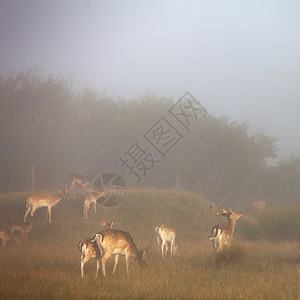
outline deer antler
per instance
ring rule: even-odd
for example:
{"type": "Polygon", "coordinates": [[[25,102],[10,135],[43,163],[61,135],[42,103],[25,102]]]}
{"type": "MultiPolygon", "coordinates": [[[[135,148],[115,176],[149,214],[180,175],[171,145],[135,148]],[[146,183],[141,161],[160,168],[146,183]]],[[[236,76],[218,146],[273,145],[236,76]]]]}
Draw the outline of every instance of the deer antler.
{"type": "Polygon", "coordinates": [[[219,212],[210,205],[210,209],[213,214],[216,215],[220,215],[220,212],[219,212]]]}
{"type": "MultiPolygon", "coordinates": [[[[228,211],[227,211],[221,207],[219,205],[218,207],[220,211],[221,215],[224,215],[228,213],[228,211]]],[[[229,211],[230,213],[230,210],[229,211]]]]}
{"type": "Polygon", "coordinates": [[[223,216],[228,214],[229,213],[227,212],[232,213],[232,210],[231,209],[227,211],[221,207],[220,206],[216,206],[218,207],[218,211],[215,209],[210,205],[210,209],[214,215],[221,215],[223,216]]]}

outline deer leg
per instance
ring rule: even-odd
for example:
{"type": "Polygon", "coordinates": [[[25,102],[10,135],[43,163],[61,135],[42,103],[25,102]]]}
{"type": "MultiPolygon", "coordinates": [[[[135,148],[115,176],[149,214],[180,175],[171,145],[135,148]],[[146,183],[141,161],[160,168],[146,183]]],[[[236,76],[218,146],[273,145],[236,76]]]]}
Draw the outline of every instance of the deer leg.
{"type": "Polygon", "coordinates": [[[99,270],[100,264],[100,257],[98,257],[96,258],[97,262],[97,266],[96,273],[96,277],[98,277],[99,270]]]}
{"type": "Polygon", "coordinates": [[[162,258],[164,258],[164,245],[165,247],[164,241],[162,241],[161,246],[162,258]]]}
{"type": "Polygon", "coordinates": [[[86,255],[84,258],[82,254],[81,256],[81,276],[83,279],[84,275],[84,267],[85,263],[89,261],[90,257],[91,256],[86,255]]]}
{"type": "Polygon", "coordinates": [[[32,218],[33,217],[35,212],[38,207],[36,206],[32,206],[30,214],[32,218]]]}
{"type": "Polygon", "coordinates": [[[85,202],[84,207],[84,219],[88,219],[87,214],[90,204],[87,202],[85,202]]]}
{"type": "Polygon", "coordinates": [[[49,223],[51,223],[51,208],[49,205],[48,209],[49,221],[49,223]]]}
{"type": "Polygon", "coordinates": [[[129,276],[129,257],[126,253],[125,257],[126,261],[126,266],[127,276],[129,276]]]}
{"type": "Polygon", "coordinates": [[[105,264],[107,260],[110,256],[111,255],[107,252],[103,255],[102,260],[102,274],[105,279],[106,277],[106,275],[105,264]]]}
{"type": "Polygon", "coordinates": [[[173,240],[170,245],[170,252],[171,256],[173,256],[174,244],[173,240]]]}
{"type": "Polygon", "coordinates": [[[112,274],[114,275],[116,269],[119,259],[119,255],[116,255],[115,258],[114,266],[112,274]]]}
{"type": "Polygon", "coordinates": [[[166,241],[165,246],[166,250],[165,253],[165,257],[166,257],[168,250],[168,243],[166,241]]]}
{"type": "Polygon", "coordinates": [[[161,246],[160,244],[161,242],[159,236],[157,235],[158,251],[159,254],[161,246]]]}
{"type": "Polygon", "coordinates": [[[24,220],[25,223],[26,219],[26,218],[32,207],[31,208],[31,204],[29,204],[27,209],[25,213],[24,220]]]}

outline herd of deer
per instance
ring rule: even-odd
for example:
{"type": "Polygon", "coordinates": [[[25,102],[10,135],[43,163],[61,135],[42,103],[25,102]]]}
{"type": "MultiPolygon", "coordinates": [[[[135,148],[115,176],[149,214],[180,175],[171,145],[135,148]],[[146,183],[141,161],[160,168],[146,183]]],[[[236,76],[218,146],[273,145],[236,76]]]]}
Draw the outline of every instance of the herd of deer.
{"type": "MultiPolygon", "coordinates": [[[[95,234],[93,238],[85,238],[79,241],[78,246],[81,256],[81,277],[84,277],[84,266],[91,258],[95,258],[97,262],[96,277],[98,274],[101,260],[103,277],[106,277],[105,262],[113,255],[115,255],[115,260],[113,270],[114,275],[119,259],[119,255],[125,255],[127,276],[129,271],[129,258],[131,257],[137,261],[139,265],[143,267],[147,265],[146,260],[147,253],[152,243],[154,235],[156,235],[159,249],[163,258],[165,258],[170,246],[170,256],[175,255],[177,248],[175,243],[176,233],[174,229],[163,224],[156,227],[149,244],[146,248],[139,251],[129,233],[124,231],[113,228],[113,223],[106,223],[102,221],[101,223],[104,227],[103,230],[95,234]]],[[[2,240],[2,246],[6,245],[7,241],[11,240],[20,245],[22,240],[27,237],[32,228],[34,220],[29,222],[26,219],[29,213],[34,219],[34,214],[37,208],[42,207],[48,207],[48,211],[49,223],[51,223],[51,208],[59,202],[65,195],[66,191],[60,191],[58,195],[48,194],[37,194],[27,197],[26,210],[23,222],[17,221],[8,221],[4,226],[0,227],[0,237],[2,240]],[[14,231],[19,231],[21,235],[15,235],[14,231]]],[[[243,214],[238,212],[234,212],[231,208],[227,211],[219,206],[217,210],[210,205],[211,212],[215,215],[227,216],[228,220],[228,226],[218,224],[212,228],[210,240],[212,241],[214,249],[218,253],[230,246],[232,240],[236,222],[243,214]]],[[[91,176],[84,176],[76,173],[70,175],[71,182],[70,191],[70,197],[74,197],[76,186],[81,185],[85,193],[87,187],[95,177],[91,176]]],[[[91,192],[84,195],[83,219],[87,219],[87,213],[92,202],[96,214],[96,203],[99,198],[107,195],[103,192],[91,192]]]]}

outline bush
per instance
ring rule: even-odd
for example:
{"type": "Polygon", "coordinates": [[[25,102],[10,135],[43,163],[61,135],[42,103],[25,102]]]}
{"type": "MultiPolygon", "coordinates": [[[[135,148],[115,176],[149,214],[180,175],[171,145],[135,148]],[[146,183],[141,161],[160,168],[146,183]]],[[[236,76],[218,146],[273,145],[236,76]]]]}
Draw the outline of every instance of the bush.
{"type": "Polygon", "coordinates": [[[271,239],[279,239],[288,240],[300,239],[300,205],[291,205],[289,206],[275,206],[267,208],[266,211],[258,215],[258,221],[264,232],[266,238],[271,239]]]}

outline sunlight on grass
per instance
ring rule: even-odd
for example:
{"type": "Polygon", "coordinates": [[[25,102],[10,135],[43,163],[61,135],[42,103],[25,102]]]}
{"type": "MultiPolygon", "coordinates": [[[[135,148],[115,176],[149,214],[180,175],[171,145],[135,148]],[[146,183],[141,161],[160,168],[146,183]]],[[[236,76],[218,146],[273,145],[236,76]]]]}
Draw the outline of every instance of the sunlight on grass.
{"type": "MultiPolygon", "coordinates": [[[[298,299],[299,293],[300,263],[300,240],[245,239],[241,230],[236,236],[231,250],[216,256],[211,243],[208,239],[210,230],[217,220],[209,214],[209,202],[194,194],[177,193],[171,191],[135,190],[130,192],[125,202],[116,208],[108,209],[98,206],[97,213],[90,212],[88,220],[84,220],[82,214],[83,204],[80,198],[73,200],[67,199],[53,209],[53,223],[49,224],[45,218],[46,211],[40,208],[37,212],[37,220],[28,238],[20,247],[10,242],[6,248],[0,248],[0,299],[178,299],[298,299]],[[125,258],[121,257],[116,273],[112,276],[113,258],[107,261],[107,279],[103,279],[101,275],[95,279],[96,262],[92,258],[85,266],[85,279],[80,278],[80,257],[77,247],[79,239],[91,236],[102,229],[101,220],[114,221],[116,228],[121,228],[131,233],[139,249],[146,246],[149,242],[156,226],[164,222],[175,228],[177,233],[176,240],[178,251],[176,256],[161,259],[155,239],[148,255],[148,266],[142,269],[134,260],[130,259],[130,276],[126,277],[125,258]]],[[[10,201],[20,209],[15,215],[23,217],[25,204],[23,194],[9,195],[10,201]]],[[[6,215],[5,220],[9,219],[10,213],[8,199],[1,199],[0,207],[6,215]]]]}

